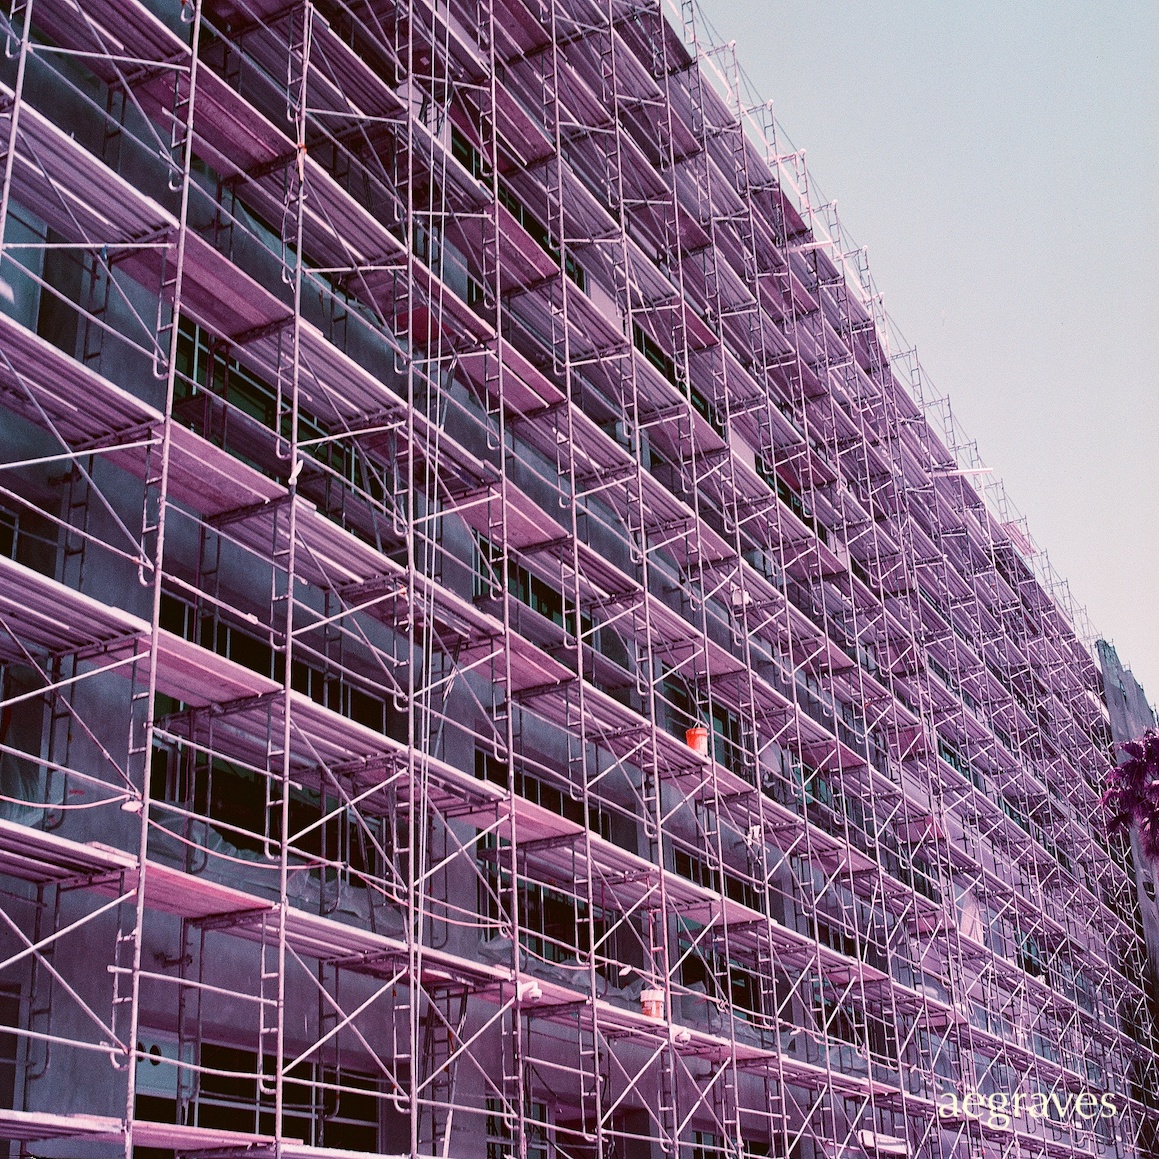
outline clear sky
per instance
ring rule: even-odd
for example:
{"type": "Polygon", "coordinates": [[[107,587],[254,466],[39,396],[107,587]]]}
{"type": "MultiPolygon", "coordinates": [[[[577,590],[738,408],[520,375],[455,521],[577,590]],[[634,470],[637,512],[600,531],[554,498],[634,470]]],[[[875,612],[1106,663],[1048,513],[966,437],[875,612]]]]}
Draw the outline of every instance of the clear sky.
{"type": "Polygon", "coordinates": [[[741,64],[806,160],[817,187],[837,201],[844,229],[868,250],[871,269],[891,315],[921,358],[928,380],[951,399],[955,415],[1026,517],[1035,538],[1155,703],[1159,698],[1159,9],[1154,0],[1085,3],[1041,0],[700,0],[719,40],[735,40],[741,64]]]}

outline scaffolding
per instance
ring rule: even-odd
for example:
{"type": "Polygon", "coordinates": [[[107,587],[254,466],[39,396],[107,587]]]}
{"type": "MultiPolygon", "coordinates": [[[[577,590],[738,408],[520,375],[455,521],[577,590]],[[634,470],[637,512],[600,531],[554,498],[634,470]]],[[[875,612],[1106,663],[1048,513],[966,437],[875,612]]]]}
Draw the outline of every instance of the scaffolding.
{"type": "Polygon", "coordinates": [[[359,1153],[485,1159],[1148,1156],[1157,1145],[1159,1072],[1129,846],[1104,834],[1098,804],[1111,759],[1108,716],[1086,621],[890,323],[864,261],[735,58],[685,0],[11,0],[2,19],[0,245],[0,1011],[0,1133],[26,1157],[207,1154],[339,1159],[359,1153]],[[938,1110],[964,1092],[1054,1095],[1056,1112],[997,1121],[938,1110]],[[1062,1113],[1085,1091],[1111,1096],[1114,1117],[1062,1113]]]}

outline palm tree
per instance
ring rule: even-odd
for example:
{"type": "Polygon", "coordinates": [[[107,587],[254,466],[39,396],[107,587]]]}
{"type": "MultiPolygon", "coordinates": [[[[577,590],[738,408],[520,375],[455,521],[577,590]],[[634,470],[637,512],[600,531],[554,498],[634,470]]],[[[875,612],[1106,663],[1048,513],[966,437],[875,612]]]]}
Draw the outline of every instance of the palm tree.
{"type": "Polygon", "coordinates": [[[1112,812],[1108,827],[1113,832],[1129,831],[1132,826],[1137,827],[1142,854],[1151,862],[1159,865],[1159,732],[1148,728],[1140,738],[1118,745],[1128,758],[1108,776],[1108,789],[1103,798],[1103,804],[1112,812]]]}

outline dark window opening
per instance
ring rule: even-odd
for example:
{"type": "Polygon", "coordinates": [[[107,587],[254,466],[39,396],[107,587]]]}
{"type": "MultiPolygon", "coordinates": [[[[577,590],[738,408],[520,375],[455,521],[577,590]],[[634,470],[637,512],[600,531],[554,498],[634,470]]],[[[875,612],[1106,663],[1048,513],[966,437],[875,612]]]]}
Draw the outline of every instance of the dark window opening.
{"type": "MultiPolygon", "coordinates": [[[[583,801],[574,797],[570,793],[516,767],[514,787],[516,794],[542,807],[579,825],[584,825],[584,810],[583,801]]],[[[508,784],[507,765],[482,749],[475,749],[475,776],[506,788],[508,784]]],[[[611,815],[592,800],[588,807],[588,827],[603,838],[611,840],[611,815]]]]}
{"type": "Polygon", "coordinates": [[[0,1108],[15,1109],[16,1084],[19,1040],[17,1035],[8,1032],[3,1028],[20,1026],[21,1003],[19,988],[12,986],[2,986],[0,990],[0,1108]]]}

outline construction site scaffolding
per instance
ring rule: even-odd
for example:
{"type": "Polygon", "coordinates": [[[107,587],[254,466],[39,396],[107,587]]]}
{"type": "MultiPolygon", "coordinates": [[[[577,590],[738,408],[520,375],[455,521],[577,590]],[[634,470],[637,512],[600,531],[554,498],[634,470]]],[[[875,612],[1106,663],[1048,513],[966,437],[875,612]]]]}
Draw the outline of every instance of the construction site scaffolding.
{"type": "Polygon", "coordinates": [[[1104,833],[1099,798],[1113,757],[1086,620],[887,319],[866,265],[728,46],[706,35],[696,8],[630,0],[12,0],[3,22],[0,224],[0,710],[0,992],[13,1075],[0,1133],[30,1156],[238,1153],[341,1159],[356,1151],[463,1159],[695,1159],[1147,1155],[1159,1136],[1159,1072],[1127,844],[1104,833]],[[938,1115],[943,1094],[1111,1095],[1114,1117],[938,1115]]]}

